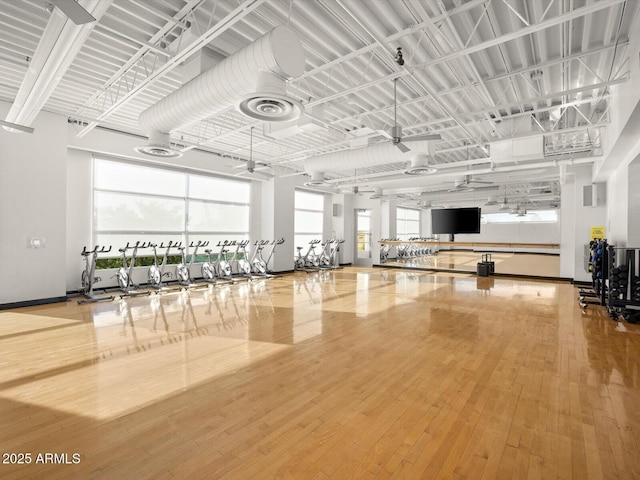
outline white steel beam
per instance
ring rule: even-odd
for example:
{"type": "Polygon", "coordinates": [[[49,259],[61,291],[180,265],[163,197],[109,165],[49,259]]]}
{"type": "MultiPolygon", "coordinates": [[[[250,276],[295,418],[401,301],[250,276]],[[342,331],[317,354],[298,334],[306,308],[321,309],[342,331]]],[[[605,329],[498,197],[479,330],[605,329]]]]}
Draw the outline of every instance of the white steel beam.
{"type": "MultiPolygon", "coordinates": [[[[226,16],[219,22],[170,59],[164,64],[148,74],[148,76],[115,102],[100,115],[97,120],[100,121],[106,118],[163,76],[178,66],[184,60],[194,53],[202,48],[212,40],[231,27],[267,0],[246,0],[226,16]]],[[[77,137],[81,138],[98,125],[98,122],[92,122],[78,133],[77,137]]]]}

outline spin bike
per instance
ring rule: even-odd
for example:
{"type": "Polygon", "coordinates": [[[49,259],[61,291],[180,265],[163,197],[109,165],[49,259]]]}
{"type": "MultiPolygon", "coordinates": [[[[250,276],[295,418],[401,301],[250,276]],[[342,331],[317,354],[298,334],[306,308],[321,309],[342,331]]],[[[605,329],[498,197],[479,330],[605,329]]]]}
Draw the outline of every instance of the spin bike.
{"type": "Polygon", "coordinates": [[[129,296],[149,295],[150,291],[138,290],[138,286],[134,284],[131,277],[137,255],[138,248],[145,248],[149,247],[150,243],[137,241],[134,246],[130,246],[129,241],[124,248],[120,248],[119,251],[122,255],[122,265],[117,272],[116,275],[119,287],[123,293],[120,297],[129,296]],[[132,254],[129,262],[127,262],[126,254],[127,250],[132,250],[132,254]]]}
{"type": "Polygon", "coordinates": [[[219,279],[228,282],[234,282],[232,275],[232,271],[230,263],[227,260],[227,253],[230,251],[227,247],[231,245],[231,242],[224,240],[224,242],[219,241],[217,246],[220,247],[216,264],[216,269],[219,279]]]}
{"type": "Polygon", "coordinates": [[[271,243],[272,247],[271,251],[266,261],[265,260],[266,269],[267,273],[271,276],[269,277],[275,277],[279,275],[273,275],[273,270],[269,268],[269,265],[271,260],[274,255],[277,246],[281,245],[285,242],[284,238],[279,238],[281,239],[275,240],[271,243]]]}
{"type": "Polygon", "coordinates": [[[256,275],[263,276],[267,276],[267,265],[263,258],[262,253],[265,246],[269,244],[269,240],[259,240],[254,243],[255,249],[250,261],[251,271],[256,275]]]}
{"type": "Polygon", "coordinates": [[[321,253],[318,259],[319,267],[324,269],[328,269],[332,268],[332,257],[333,245],[335,240],[331,239],[321,243],[322,249],[321,253]]]}
{"type": "Polygon", "coordinates": [[[208,259],[202,264],[201,269],[202,278],[207,282],[212,283],[216,283],[216,272],[215,265],[212,259],[212,249],[206,249],[204,250],[207,255],[208,259]]]}
{"type": "Polygon", "coordinates": [[[236,247],[231,262],[233,272],[233,267],[235,264],[236,276],[251,279],[251,263],[247,260],[248,254],[245,247],[249,244],[249,240],[243,240],[236,243],[235,241],[231,244],[235,243],[236,247]],[[241,253],[243,258],[239,258],[241,253]]]}
{"type": "Polygon", "coordinates": [[[188,264],[186,257],[186,247],[182,246],[176,248],[181,251],[182,261],[176,266],[176,277],[180,285],[186,288],[192,288],[195,286],[192,281],[190,270],[196,258],[197,252],[200,247],[205,247],[210,243],[207,241],[199,241],[194,244],[192,241],[188,247],[195,249],[191,255],[188,264]]]}
{"type": "Polygon", "coordinates": [[[315,252],[315,246],[322,241],[315,239],[309,242],[309,247],[305,255],[303,257],[301,253],[303,247],[296,247],[298,254],[295,258],[295,263],[294,265],[296,270],[316,270],[320,268],[320,264],[319,257],[315,252]]]}
{"type": "Polygon", "coordinates": [[[341,269],[337,255],[340,250],[340,245],[346,241],[343,239],[332,239],[327,242],[328,246],[326,246],[322,253],[320,257],[320,264],[322,268],[329,269],[341,269]]]}
{"type": "Polygon", "coordinates": [[[152,242],[149,246],[153,249],[153,256],[154,260],[148,271],[148,282],[151,287],[156,289],[158,293],[162,290],[169,288],[163,283],[163,277],[171,277],[171,272],[164,272],[167,263],[167,259],[171,248],[177,248],[181,246],[182,242],[177,242],[169,241],[169,243],[165,246],[163,242],[159,247],[161,249],[166,249],[161,263],[158,262],[157,249],[158,245],[152,242]]]}
{"type": "Polygon", "coordinates": [[[98,254],[107,253],[111,251],[111,245],[107,250],[104,246],[100,248],[97,244],[93,250],[89,251],[84,246],[81,254],[84,258],[85,263],[85,267],[82,273],[81,279],[82,285],[82,292],[85,298],[76,302],[79,304],[92,303],[102,301],[110,301],[114,300],[115,296],[97,296],[93,294],[93,286],[95,282],[99,282],[103,279],[100,277],[95,276],[95,271],[98,254]]]}

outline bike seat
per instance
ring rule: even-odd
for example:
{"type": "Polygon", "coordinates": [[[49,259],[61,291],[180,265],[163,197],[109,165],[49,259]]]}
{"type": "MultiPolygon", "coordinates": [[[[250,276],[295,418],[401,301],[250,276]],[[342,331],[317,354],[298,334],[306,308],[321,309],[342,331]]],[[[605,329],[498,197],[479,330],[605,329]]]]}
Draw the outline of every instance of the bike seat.
{"type": "Polygon", "coordinates": [[[302,250],[304,248],[302,247],[296,247],[298,251],[302,250]]]}
{"type": "Polygon", "coordinates": [[[120,248],[117,250],[121,253],[122,253],[126,252],[127,248],[126,250],[126,246],[125,248],[120,248]]]}

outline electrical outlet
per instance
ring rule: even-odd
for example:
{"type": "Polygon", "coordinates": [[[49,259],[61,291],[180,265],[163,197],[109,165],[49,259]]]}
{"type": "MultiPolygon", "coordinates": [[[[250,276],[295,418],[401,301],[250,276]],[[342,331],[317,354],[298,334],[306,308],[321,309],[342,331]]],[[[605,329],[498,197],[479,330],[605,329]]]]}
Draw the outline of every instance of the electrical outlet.
{"type": "Polygon", "coordinates": [[[45,247],[45,238],[43,237],[32,237],[28,239],[28,248],[39,249],[40,249],[45,247]]]}

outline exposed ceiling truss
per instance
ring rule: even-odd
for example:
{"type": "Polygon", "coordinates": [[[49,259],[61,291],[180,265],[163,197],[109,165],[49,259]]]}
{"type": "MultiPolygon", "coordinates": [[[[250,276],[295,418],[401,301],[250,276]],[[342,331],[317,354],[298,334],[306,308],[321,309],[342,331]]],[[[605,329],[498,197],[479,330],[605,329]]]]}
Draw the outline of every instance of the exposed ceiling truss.
{"type": "MultiPolygon", "coordinates": [[[[513,165],[534,171],[542,168],[552,183],[559,181],[558,161],[585,160],[602,153],[602,132],[610,120],[610,87],[628,81],[629,66],[627,52],[630,30],[638,16],[638,2],[627,0],[470,0],[380,0],[114,0],[95,25],[59,83],[44,103],[45,110],[69,116],[78,136],[86,136],[97,126],[145,136],[138,124],[139,114],[183,85],[185,64],[205,48],[225,58],[278,25],[287,25],[298,33],[306,53],[306,72],[288,82],[286,92],[304,105],[306,115],[318,128],[288,136],[274,136],[263,130],[263,123],[244,116],[232,106],[196,124],[171,132],[171,139],[183,153],[194,148],[212,151],[240,167],[249,155],[249,136],[253,134],[252,155],[261,169],[278,174],[304,174],[306,158],[354,149],[354,140],[365,138],[371,144],[389,141],[383,133],[395,124],[393,85],[397,80],[397,122],[403,126],[403,136],[440,133],[431,162],[441,172],[463,173],[465,169],[483,167],[508,198],[534,187],[492,160],[491,146],[496,142],[538,137],[542,145],[540,157],[513,165]],[[397,48],[402,48],[404,65],[394,61],[397,48]]],[[[13,103],[51,15],[41,0],[0,2],[0,99],[13,103]]],[[[402,162],[349,170],[323,172],[332,188],[377,187],[408,201],[418,201],[432,182],[419,186],[402,177],[402,162]]],[[[437,177],[441,191],[452,182],[437,177]]]]}

